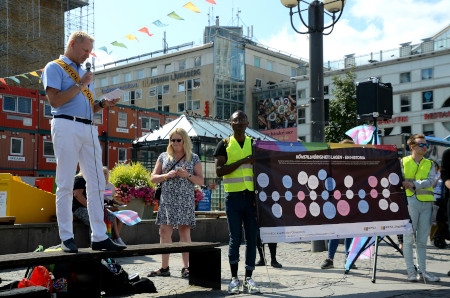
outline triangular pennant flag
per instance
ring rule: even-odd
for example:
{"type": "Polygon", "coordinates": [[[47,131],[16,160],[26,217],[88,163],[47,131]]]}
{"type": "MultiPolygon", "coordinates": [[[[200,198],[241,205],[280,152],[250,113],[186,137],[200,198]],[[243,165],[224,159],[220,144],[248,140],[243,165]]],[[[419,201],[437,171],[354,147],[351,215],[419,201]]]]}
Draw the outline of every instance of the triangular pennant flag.
{"type": "Polygon", "coordinates": [[[132,34],[129,34],[125,36],[126,38],[130,40],[134,40],[139,41],[136,36],[132,34]]]}
{"type": "Polygon", "coordinates": [[[185,8],[197,13],[200,13],[200,10],[191,2],[189,2],[184,5],[185,8]]]}
{"type": "Polygon", "coordinates": [[[144,27],[140,29],[137,31],[144,33],[145,33],[151,37],[152,36],[154,35],[150,33],[147,27],[144,27]]]}
{"type": "Polygon", "coordinates": [[[127,48],[125,44],[117,42],[118,41],[115,41],[111,43],[113,46],[121,47],[126,48],[127,48]]]}
{"type": "Polygon", "coordinates": [[[159,27],[165,27],[169,25],[163,23],[159,20],[157,20],[153,22],[153,24],[159,27]]]}
{"type": "Polygon", "coordinates": [[[93,52],[92,52],[89,54],[93,56],[93,57],[97,58],[97,55],[93,52]]]}
{"type": "Polygon", "coordinates": [[[181,20],[185,20],[182,18],[177,14],[173,11],[174,12],[168,13],[170,14],[166,15],[174,19],[181,20]]]}
{"type": "Polygon", "coordinates": [[[4,78],[0,78],[0,82],[6,85],[7,85],[7,84],[4,78]]]}
{"type": "Polygon", "coordinates": [[[25,75],[27,74],[21,74],[17,76],[22,77],[23,77],[29,80],[29,78],[25,75]]]}
{"type": "Polygon", "coordinates": [[[212,4],[216,4],[217,3],[213,0],[207,0],[205,1],[212,4]]]}
{"type": "Polygon", "coordinates": [[[30,71],[30,75],[32,75],[36,77],[39,77],[38,73],[35,71],[31,72],[30,71]]]}
{"type": "Polygon", "coordinates": [[[14,77],[7,77],[5,78],[10,79],[19,84],[20,84],[20,83],[19,79],[18,79],[14,77]]]}
{"type": "Polygon", "coordinates": [[[108,55],[112,53],[112,51],[110,52],[108,52],[107,48],[104,46],[98,49],[101,50],[105,51],[108,55]]]}

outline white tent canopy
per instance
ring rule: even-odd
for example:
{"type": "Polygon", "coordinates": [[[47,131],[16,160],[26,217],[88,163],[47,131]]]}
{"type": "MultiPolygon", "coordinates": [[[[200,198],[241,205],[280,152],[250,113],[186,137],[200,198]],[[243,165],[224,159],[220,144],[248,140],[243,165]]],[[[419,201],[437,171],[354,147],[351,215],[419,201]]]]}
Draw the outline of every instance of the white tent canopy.
{"type": "MultiPolygon", "coordinates": [[[[210,139],[220,139],[225,138],[233,134],[233,132],[229,122],[222,120],[184,115],[181,115],[180,117],[164,125],[158,129],[135,140],[132,144],[138,145],[142,143],[150,143],[156,141],[168,139],[171,131],[176,128],[180,127],[185,129],[191,138],[210,139]]],[[[252,138],[271,141],[275,141],[277,140],[256,130],[249,128],[246,129],[246,134],[252,138]]]]}

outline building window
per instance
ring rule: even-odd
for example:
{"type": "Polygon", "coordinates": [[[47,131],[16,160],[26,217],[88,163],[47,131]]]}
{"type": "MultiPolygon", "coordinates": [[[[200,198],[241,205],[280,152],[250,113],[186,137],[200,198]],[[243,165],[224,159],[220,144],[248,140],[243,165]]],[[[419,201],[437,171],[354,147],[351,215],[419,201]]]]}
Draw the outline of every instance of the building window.
{"type": "Polygon", "coordinates": [[[200,108],[200,100],[193,100],[192,103],[192,109],[195,110],[199,110],[200,108]]]}
{"type": "Polygon", "coordinates": [[[144,130],[150,130],[150,118],[148,117],[142,117],[141,120],[141,129],[144,130]]]}
{"type": "Polygon", "coordinates": [[[144,70],[142,69],[138,70],[137,71],[137,79],[143,79],[144,77],[144,70]]]}
{"type": "Polygon", "coordinates": [[[123,163],[127,161],[127,153],[126,155],[127,151],[126,148],[118,148],[118,162],[119,162],[123,163]]]}
{"type": "Polygon", "coordinates": [[[107,86],[107,78],[100,78],[100,87],[103,87],[107,86]]]}
{"type": "Polygon", "coordinates": [[[297,124],[305,124],[306,122],[306,110],[303,108],[299,108],[297,111],[297,124]]]}
{"type": "Polygon", "coordinates": [[[163,111],[166,112],[170,112],[170,106],[168,105],[164,105],[163,107],[163,111]]]}
{"type": "Polygon", "coordinates": [[[186,62],[185,60],[181,60],[178,62],[179,70],[185,70],[186,68],[186,62]]]}
{"type": "Polygon", "coordinates": [[[273,71],[273,62],[271,61],[267,61],[267,70],[269,71],[273,71]]]}
{"type": "Polygon", "coordinates": [[[178,107],[177,109],[179,110],[176,110],[180,113],[185,111],[185,104],[184,102],[182,103],[178,103],[178,107]]]}
{"type": "Polygon", "coordinates": [[[142,89],[139,89],[134,91],[135,95],[134,99],[140,99],[138,100],[142,99],[142,89]]]}
{"type": "Polygon", "coordinates": [[[422,130],[424,135],[429,136],[434,136],[434,124],[432,123],[428,124],[424,124],[422,130]]]}
{"type": "Polygon", "coordinates": [[[195,89],[200,88],[200,78],[195,78],[197,79],[193,79],[193,88],[195,89]]]}
{"type": "Polygon", "coordinates": [[[159,128],[160,126],[160,120],[157,118],[151,118],[150,121],[150,129],[154,130],[159,128]]]}
{"type": "Polygon", "coordinates": [[[130,82],[132,79],[131,72],[127,72],[129,73],[125,73],[124,76],[124,81],[126,82],[130,82]]]}
{"type": "Polygon", "coordinates": [[[94,115],[94,123],[98,125],[104,124],[103,123],[103,109],[101,109],[96,113],[94,115]]]}
{"type": "Polygon", "coordinates": [[[166,74],[172,72],[172,64],[165,64],[165,72],[166,74]]]}
{"type": "Polygon", "coordinates": [[[306,89],[299,89],[297,93],[297,97],[300,99],[302,99],[306,98],[306,89]]]}
{"type": "Polygon", "coordinates": [[[125,102],[129,102],[130,100],[130,93],[132,92],[124,92],[122,97],[122,101],[125,102]]]}
{"type": "Polygon", "coordinates": [[[411,74],[410,72],[406,72],[404,73],[400,73],[400,83],[407,83],[411,82],[411,74]]]}
{"type": "Polygon", "coordinates": [[[156,91],[157,91],[156,87],[150,87],[149,90],[149,97],[155,97],[156,95],[156,91]]]}
{"type": "Polygon", "coordinates": [[[195,57],[194,60],[194,67],[200,67],[201,65],[201,57],[199,56],[200,57],[195,57]]]}
{"type": "Polygon", "coordinates": [[[11,137],[10,148],[10,154],[13,155],[23,155],[23,140],[24,139],[20,138],[11,137]]]}
{"type": "Polygon", "coordinates": [[[400,97],[400,108],[401,112],[407,112],[411,111],[411,94],[401,94],[400,97]]]}
{"type": "Polygon", "coordinates": [[[428,68],[426,69],[422,69],[421,73],[422,79],[422,80],[426,80],[434,78],[433,77],[433,70],[432,68],[428,68]]]}
{"type": "Polygon", "coordinates": [[[184,92],[185,90],[185,83],[183,80],[182,82],[178,82],[178,89],[177,87],[178,92],[184,92]]]}
{"type": "Polygon", "coordinates": [[[114,75],[112,78],[112,84],[119,84],[119,76],[118,75],[114,75]]]}
{"type": "Polygon", "coordinates": [[[295,68],[291,68],[291,77],[293,77],[297,76],[297,69],[295,68]]]}
{"type": "Polygon", "coordinates": [[[169,89],[170,85],[168,83],[167,85],[163,85],[162,94],[169,94],[169,93],[170,87],[169,89]]]}
{"type": "Polygon", "coordinates": [[[330,86],[326,85],[324,87],[324,95],[328,95],[329,93],[329,87],[330,86]]]}
{"type": "Polygon", "coordinates": [[[152,67],[151,70],[151,76],[157,76],[158,74],[157,67],[152,67]]]}
{"type": "Polygon", "coordinates": [[[411,126],[402,126],[401,129],[401,133],[404,134],[411,134],[411,126]]]}
{"type": "Polygon", "coordinates": [[[31,114],[31,98],[16,96],[11,96],[5,95],[3,98],[3,109],[4,111],[20,113],[27,114],[31,114]]]}
{"type": "Polygon", "coordinates": [[[258,57],[254,57],[254,66],[259,68],[260,66],[260,58],[258,57]]]}
{"type": "Polygon", "coordinates": [[[54,157],[53,142],[51,141],[44,141],[43,144],[43,155],[47,157],[54,157]]]}
{"type": "Polygon", "coordinates": [[[49,101],[45,101],[44,104],[44,116],[47,117],[52,117],[51,111],[51,107],[49,103],[47,102],[49,101]]]}
{"type": "Polygon", "coordinates": [[[424,91],[426,92],[422,92],[422,106],[423,110],[429,109],[433,109],[433,91],[424,91]]]}
{"type": "Polygon", "coordinates": [[[118,127],[127,128],[127,113],[122,112],[118,112],[118,127]]]}

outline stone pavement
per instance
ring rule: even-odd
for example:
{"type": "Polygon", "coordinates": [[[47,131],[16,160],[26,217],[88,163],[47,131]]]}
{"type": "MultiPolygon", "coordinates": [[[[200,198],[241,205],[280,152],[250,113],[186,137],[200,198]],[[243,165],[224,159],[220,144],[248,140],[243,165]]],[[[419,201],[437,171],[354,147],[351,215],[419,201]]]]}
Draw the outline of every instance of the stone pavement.
{"type": "MultiPolygon", "coordinates": [[[[379,245],[375,282],[372,282],[373,264],[373,259],[357,260],[355,264],[359,269],[352,269],[348,274],[344,274],[344,245],[340,244],[334,260],[334,269],[320,269],[320,265],[327,256],[327,251],[311,253],[311,242],[297,243],[278,243],[277,260],[284,266],[280,270],[270,266],[264,267],[257,267],[253,275],[254,279],[261,288],[262,295],[268,297],[351,297],[377,298],[392,297],[400,298],[437,297],[450,297],[450,277],[446,275],[450,268],[450,248],[440,249],[429,243],[427,264],[428,270],[441,278],[441,282],[429,283],[407,281],[404,261],[401,255],[383,240],[379,245]]],[[[170,260],[172,277],[151,277],[159,293],[151,294],[140,294],[129,296],[134,298],[155,297],[181,297],[186,298],[221,297],[228,296],[227,287],[230,277],[230,273],[227,256],[228,247],[224,243],[221,247],[222,257],[222,286],[220,291],[194,286],[189,286],[188,281],[180,277],[181,263],[181,254],[172,254],[170,260]]],[[[151,270],[159,268],[161,257],[157,256],[143,256],[117,259],[129,274],[137,273],[143,278],[151,270]]],[[[7,283],[8,279],[15,280],[23,276],[24,270],[7,271],[0,272],[3,282],[7,283]]],[[[244,262],[240,261],[239,278],[243,280],[244,268],[244,262]]],[[[246,297],[251,295],[241,293],[234,297],[246,297]]],[[[266,247],[266,257],[270,264],[270,255],[266,247]]],[[[241,261],[244,254],[244,246],[241,245],[241,261]]],[[[396,240],[396,236],[391,236],[392,240],[396,240]]]]}

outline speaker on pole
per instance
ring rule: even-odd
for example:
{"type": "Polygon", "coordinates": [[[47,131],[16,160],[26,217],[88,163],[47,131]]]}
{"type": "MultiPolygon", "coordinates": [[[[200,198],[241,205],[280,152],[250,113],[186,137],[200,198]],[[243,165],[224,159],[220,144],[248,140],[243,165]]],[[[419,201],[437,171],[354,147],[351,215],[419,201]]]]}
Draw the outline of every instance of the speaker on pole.
{"type": "Polygon", "coordinates": [[[361,82],[357,82],[356,85],[357,114],[359,119],[371,119],[375,118],[384,120],[392,118],[393,110],[393,98],[392,85],[389,83],[380,83],[377,78],[372,78],[367,81],[361,82]]]}

